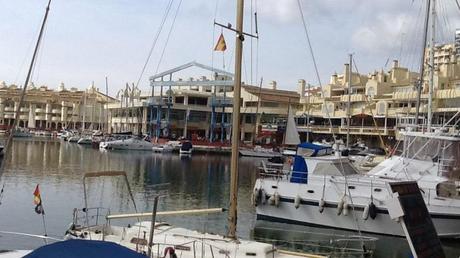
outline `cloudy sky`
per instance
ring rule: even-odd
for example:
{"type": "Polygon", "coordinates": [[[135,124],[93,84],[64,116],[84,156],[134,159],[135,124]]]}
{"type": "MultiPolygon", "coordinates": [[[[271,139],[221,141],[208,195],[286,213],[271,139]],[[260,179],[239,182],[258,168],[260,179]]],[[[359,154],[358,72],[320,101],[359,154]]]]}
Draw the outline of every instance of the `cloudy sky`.
{"type": "MultiPolygon", "coordinates": [[[[172,1],[171,8],[140,83],[141,89],[148,89],[148,76],[193,60],[222,69],[224,61],[227,70],[233,71],[234,33],[224,30],[228,48],[224,55],[211,51],[222,29],[213,26],[213,21],[235,24],[235,0],[53,0],[46,30],[33,78],[35,85],[45,84],[55,88],[62,81],[68,87],[86,88],[93,80],[98,88],[104,89],[104,77],[108,76],[111,95],[115,94],[127,82],[137,82],[168,5],[172,1]]],[[[305,15],[314,52],[323,84],[329,82],[329,76],[336,71],[341,73],[350,53],[354,53],[358,71],[364,73],[387,67],[393,59],[400,59],[402,64],[415,70],[418,68],[425,0],[299,0],[305,15]]],[[[297,0],[246,0],[245,31],[251,32],[251,9],[258,12],[259,41],[246,39],[244,53],[243,81],[257,83],[262,76],[265,82],[276,80],[280,88],[295,89],[297,80],[303,78],[314,85],[318,84],[309,52],[297,0]],[[251,44],[253,57],[251,63],[251,44]]],[[[0,80],[8,83],[23,84],[47,0],[0,0],[0,80]]],[[[455,28],[460,28],[460,12],[454,0],[438,0],[437,38],[439,42],[453,41],[455,28]]],[[[197,70],[192,70],[180,77],[210,75],[197,70]]]]}

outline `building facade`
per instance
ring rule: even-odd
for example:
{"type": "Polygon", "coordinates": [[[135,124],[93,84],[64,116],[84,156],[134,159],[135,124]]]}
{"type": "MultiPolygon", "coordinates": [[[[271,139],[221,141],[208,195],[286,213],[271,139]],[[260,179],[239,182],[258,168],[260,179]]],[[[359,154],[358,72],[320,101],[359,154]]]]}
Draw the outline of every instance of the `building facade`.
{"type": "Polygon", "coordinates": [[[30,84],[26,93],[23,106],[19,107],[19,99],[23,89],[15,85],[8,85],[4,82],[0,82],[0,126],[2,130],[6,130],[10,128],[14,121],[16,111],[20,109],[19,122],[19,127],[35,130],[59,130],[64,128],[82,130],[102,130],[107,123],[107,116],[105,110],[105,105],[110,102],[115,100],[99,92],[97,88],[93,85],[83,91],[78,90],[75,88],[66,89],[63,83],[56,90],[50,89],[46,86],[35,87],[35,85],[30,84]]]}

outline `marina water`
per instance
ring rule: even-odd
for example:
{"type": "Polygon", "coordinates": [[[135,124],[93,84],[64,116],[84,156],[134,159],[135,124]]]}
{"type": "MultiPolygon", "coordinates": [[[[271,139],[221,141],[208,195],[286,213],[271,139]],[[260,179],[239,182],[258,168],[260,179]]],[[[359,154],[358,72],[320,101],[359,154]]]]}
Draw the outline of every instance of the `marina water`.
{"type": "MultiPolygon", "coordinates": [[[[42,235],[45,231],[41,216],[35,213],[32,194],[36,184],[40,185],[45,214],[45,224],[48,236],[61,238],[71,222],[73,209],[84,207],[84,201],[82,180],[84,173],[109,170],[126,171],[139,211],[147,212],[152,210],[153,198],[157,194],[161,196],[158,210],[172,210],[228,207],[230,171],[230,156],[195,154],[191,157],[180,157],[175,153],[166,154],[147,152],[123,151],[102,151],[88,147],[49,138],[14,139],[11,159],[3,175],[4,193],[0,207],[0,230],[42,235]]],[[[273,241],[288,248],[297,248],[301,245],[311,246],[324,245],[331,239],[340,240],[343,236],[358,235],[356,233],[330,229],[291,225],[262,221],[255,221],[255,213],[250,201],[253,186],[256,179],[256,171],[260,161],[252,158],[240,158],[240,167],[238,215],[238,234],[241,238],[273,241]]],[[[107,178],[87,181],[87,190],[89,194],[89,207],[109,207],[112,214],[134,211],[126,186],[121,178],[107,178]]],[[[221,234],[226,234],[227,218],[226,213],[199,216],[181,216],[159,217],[160,220],[179,226],[221,234]]],[[[375,257],[410,257],[410,252],[405,239],[382,236],[377,236],[375,257]]],[[[29,237],[0,234],[0,249],[32,249],[44,244],[43,240],[29,237]]],[[[458,242],[443,242],[447,257],[458,257],[460,253],[458,242]]],[[[135,221],[124,220],[113,223],[131,223],[135,221]]]]}

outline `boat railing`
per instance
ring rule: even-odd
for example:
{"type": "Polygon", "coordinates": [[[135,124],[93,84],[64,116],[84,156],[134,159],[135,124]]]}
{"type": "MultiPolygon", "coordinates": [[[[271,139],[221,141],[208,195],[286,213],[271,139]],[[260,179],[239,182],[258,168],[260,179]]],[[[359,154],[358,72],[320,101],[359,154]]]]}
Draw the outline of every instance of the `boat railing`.
{"type": "Polygon", "coordinates": [[[107,215],[110,214],[110,209],[101,207],[92,207],[90,208],[86,208],[78,209],[76,207],[73,211],[73,225],[80,228],[88,228],[100,225],[101,223],[105,223],[107,215]]]}
{"type": "MultiPolygon", "coordinates": [[[[358,235],[335,235],[316,232],[299,231],[293,230],[288,230],[288,232],[308,235],[307,237],[292,239],[278,239],[262,237],[255,237],[255,240],[272,244],[283,250],[294,250],[298,252],[311,252],[317,255],[322,255],[330,257],[344,256],[347,257],[371,257],[375,250],[378,238],[374,237],[358,235]]],[[[284,229],[258,227],[257,230],[279,231],[284,232],[284,229]]]]}

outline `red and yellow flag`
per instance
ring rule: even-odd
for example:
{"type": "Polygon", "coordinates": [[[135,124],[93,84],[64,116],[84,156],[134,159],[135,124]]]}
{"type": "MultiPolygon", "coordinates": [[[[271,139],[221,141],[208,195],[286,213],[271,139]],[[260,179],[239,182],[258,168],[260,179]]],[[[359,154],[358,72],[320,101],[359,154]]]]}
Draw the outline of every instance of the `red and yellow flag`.
{"type": "Polygon", "coordinates": [[[34,196],[34,204],[36,205],[35,210],[36,213],[39,214],[44,214],[44,210],[42,204],[41,196],[39,188],[39,184],[38,183],[33,194],[34,196]]]}
{"type": "Polygon", "coordinates": [[[214,49],[214,51],[225,51],[227,48],[226,43],[222,32],[221,35],[220,35],[216,45],[214,49]]]}

